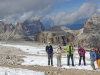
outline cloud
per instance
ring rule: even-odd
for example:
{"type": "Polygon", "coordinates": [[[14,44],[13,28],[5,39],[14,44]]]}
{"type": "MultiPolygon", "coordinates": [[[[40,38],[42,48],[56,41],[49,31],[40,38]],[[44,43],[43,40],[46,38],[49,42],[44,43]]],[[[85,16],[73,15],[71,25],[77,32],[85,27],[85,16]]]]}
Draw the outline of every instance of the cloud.
{"type": "Polygon", "coordinates": [[[100,14],[100,9],[97,9],[96,13],[97,12],[96,14],[100,14]]]}
{"type": "Polygon", "coordinates": [[[88,18],[95,14],[97,9],[97,4],[93,3],[83,3],[83,5],[81,5],[79,9],[75,11],[71,14],[68,14],[63,11],[56,14],[56,16],[52,18],[54,25],[64,25],[73,23],[78,20],[84,18],[88,18]]]}
{"type": "MultiPolygon", "coordinates": [[[[63,1],[61,0],[0,0],[0,19],[4,19],[3,18],[7,20],[7,16],[9,19],[13,19],[8,17],[14,15],[14,16],[19,15],[21,15],[18,21],[18,22],[21,21],[19,22],[26,20],[30,18],[31,19],[39,19],[44,16],[51,13],[53,9],[54,3],[58,1],[63,1]]],[[[65,1],[67,0],[62,0],[65,1]]]]}
{"type": "Polygon", "coordinates": [[[31,11],[32,12],[27,12],[22,15],[17,21],[19,23],[25,22],[24,21],[29,19],[33,16],[33,12],[31,11]]]}
{"type": "Polygon", "coordinates": [[[12,18],[15,16],[11,15],[6,17],[2,20],[5,24],[11,24],[9,23],[15,24],[15,20],[12,18]]]}

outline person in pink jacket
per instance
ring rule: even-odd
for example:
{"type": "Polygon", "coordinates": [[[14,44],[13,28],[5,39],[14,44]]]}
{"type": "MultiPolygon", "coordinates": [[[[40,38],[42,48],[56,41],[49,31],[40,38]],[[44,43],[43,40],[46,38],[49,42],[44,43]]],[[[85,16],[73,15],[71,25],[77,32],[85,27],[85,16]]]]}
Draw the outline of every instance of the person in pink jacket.
{"type": "Polygon", "coordinates": [[[81,59],[83,56],[84,67],[86,65],[85,58],[85,51],[82,47],[78,46],[78,50],[79,58],[79,67],[81,64],[81,59]]]}

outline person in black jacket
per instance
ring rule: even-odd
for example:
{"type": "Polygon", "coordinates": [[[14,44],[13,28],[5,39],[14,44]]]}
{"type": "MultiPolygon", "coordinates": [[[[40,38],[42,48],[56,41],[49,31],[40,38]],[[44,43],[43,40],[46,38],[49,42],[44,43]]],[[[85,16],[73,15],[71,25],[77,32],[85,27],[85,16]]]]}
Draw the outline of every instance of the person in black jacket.
{"type": "Polygon", "coordinates": [[[100,51],[98,47],[95,48],[96,57],[96,61],[99,69],[100,69],[100,51]]]}
{"type": "Polygon", "coordinates": [[[48,42],[48,45],[46,47],[46,52],[48,56],[48,65],[50,65],[50,58],[51,60],[51,66],[53,66],[53,48],[50,44],[50,42],[48,42]]]}

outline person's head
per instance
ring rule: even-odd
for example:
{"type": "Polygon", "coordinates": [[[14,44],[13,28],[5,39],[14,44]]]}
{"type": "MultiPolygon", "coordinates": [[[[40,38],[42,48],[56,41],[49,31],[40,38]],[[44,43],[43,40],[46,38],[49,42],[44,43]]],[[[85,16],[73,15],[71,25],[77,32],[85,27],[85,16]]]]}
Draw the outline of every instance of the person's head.
{"type": "Polygon", "coordinates": [[[72,45],[70,41],[69,44],[70,47],[72,45]]]}
{"type": "Polygon", "coordinates": [[[95,47],[95,50],[98,51],[100,49],[97,47],[95,47]]]}
{"type": "Polygon", "coordinates": [[[61,47],[61,45],[59,43],[59,47],[61,47]]]}
{"type": "Polygon", "coordinates": [[[82,47],[78,46],[78,50],[79,49],[82,47]]]}
{"type": "Polygon", "coordinates": [[[95,51],[94,47],[91,47],[91,51],[95,51]]]}
{"type": "Polygon", "coordinates": [[[50,42],[48,42],[48,46],[50,46],[50,42]]]}

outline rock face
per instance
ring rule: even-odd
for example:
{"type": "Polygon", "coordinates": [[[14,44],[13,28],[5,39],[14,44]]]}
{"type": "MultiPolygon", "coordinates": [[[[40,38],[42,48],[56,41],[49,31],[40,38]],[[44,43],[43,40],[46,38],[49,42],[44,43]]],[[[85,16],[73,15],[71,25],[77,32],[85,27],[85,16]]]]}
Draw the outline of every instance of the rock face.
{"type": "Polygon", "coordinates": [[[99,27],[100,29],[100,15],[94,15],[94,16],[90,18],[84,22],[84,28],[83,32],[86,33],[99,33],[100,32],[99,27]]]}
{"type": "Polygon", "coordinates": [[[95,46],[99,47],[100,45],[100,37],[99,39],[100,35],[100,29],[99,31],[100,27],[100,15],[95,15],[93,16],[84,22],[84,24],[83,33],[82,33],[77,36],[76,35],[76,40],[74,42],[75,45],[81,45],[81,46],[90,48],[91,47],[97,47],[95,46]]]}
{"type": "Polygon", "coordinates": [[[54,27],[45,29],[45,31],[64,31],[58,26],[52,26],[54,27]]]}
{"type": "Polygon", "coordinates": [[[15,34],[23,35],[28,36],[34,35],[35,33],[40,32],[45,30],[45,29],[41,22],[39,21],[26,21],[23,23],[18,23],[16,26],[15,30],[15,34]]]}
{"type": "Polygon", "coordinates": [[[62,27],[56,26],[51,27],[53,28],[48,28],[44,30],[47,31],[59,31],[70,30],[70,28],[68,28],[65,26],[60,26],[62,27]]]}
{"type": "Polygon", "coordinates": [[[4,28],[4,24],[1,20],[0,22],[0,34],[5,32],[4,28]]]}
{"type": "Polygon", "coordinates": [[[67,26],[62,26],[61,29],[64,30],[70,30],[72,29],[65,27],[67,26]]]}
{"type": "Polygon", "coordinates": [[[16,34],[20,35],[24,35],[24,33],[23,28],[21,23],[17,23],[14,33],[16,36],[16,34]]]}
{"type": "Polygon", "coordinates": [[[14,32],[12,31],[16,28],[11,24],[5,25],[5,29],[4,27],[5,32],[14,32]]]}
{"type": "Polygon", "coordinates": [[[37,21],[26,21],[23,23],[17,23],[16,27],[15,27],[11,24],[4,25],[4,24],[1,20],[0,23],[0,40],[32,40],[30,38],[32,35],[33,37],[35,33],[44,31],[45,29],[41,22],[39,20],[37,21]]]}
{"type": "Polygon", "coordinates": [[[48,29],[47,29],[43,32],[35,34],[34,38],[36,42],[37,41],[43,43],[47,43],[49,41],[54,44],[59,44],[66,45],[66,43],[71,42],[74,40],[74,35],[73,34],[68,32],[64,32],[60,27],[56,26],[53,27],[48,29]]]}

